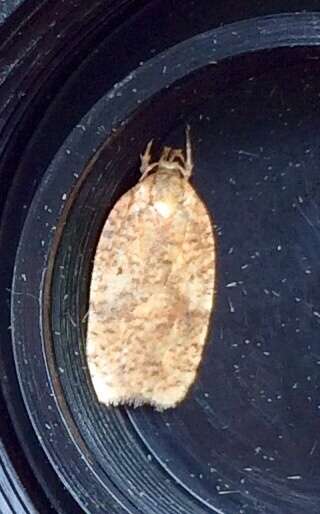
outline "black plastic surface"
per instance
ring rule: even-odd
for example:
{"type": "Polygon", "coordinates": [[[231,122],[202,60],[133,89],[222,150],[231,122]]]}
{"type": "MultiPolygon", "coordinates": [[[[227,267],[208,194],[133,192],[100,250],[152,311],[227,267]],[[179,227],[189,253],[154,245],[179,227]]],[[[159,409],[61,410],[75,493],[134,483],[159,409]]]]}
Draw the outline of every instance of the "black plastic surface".
{"type": "Polygon", "coordinates": [[[288,10],[318,9],[318,1],[224,2],[163,1],[159,2],[68,2],[27,0],[0,29],[1,67],[0,125],[1,297],[1,383],[6,405],[0,395],[2,413],[0,457],[0,508],[6,512],[119,512],[164,512],[319,513],[319,459],[317,434],[319,429],[319,347],[317,343],[319,305],[317,259],[319,186],[318,169],[319,22],[317,14],[249,21],[237,28],[226,25],[232,21],[288,10]],[[160,416],[148,409],[109,411],[98,406],[87,383],[84,355],[85,314],[92,256],[103,220],[115,201],[138,177],[138,155],[151,135],[156,136],[158,147],[164,142],[182,144],[185,121],[192,123],[196,160],[194,182],[208,202],[217,223],[219,238],[218,301],[212,337],[200,376],[189,400],[177,411],[160,416]],[[10,329],[14,332],[20,381],[28,408],[27,412],[20,396],[10,345],[10,329]],[[194,45],[188,38],[225,23],[206,45],[194,45]],[[29,214],[16,264],[16,283],[12,289],[11,274],[25,215],[29,214]],[[128,82],[117,89],[114,98],[105,98],[113,84],[139,67],[128,82]],[[207,66],[209,48],[212,54],[219,63],[207,66]],[[177,42],[186,40],[183,51],[170,48],[177,42]],[[9,320],[10,295],[16,316],[9,320]],[[44,173],[45,177],[30,208],[32,198],[44,173]],[[48,171],[49,163],[62,144],[60,153],[48,171]],[[118,130],[122,118],[129,122],[118,130]],[[117,130],[109,140],[111,125],[117,130]],[[144,62],[154,56],[153,65],[144,62]],[[94,150],[104,143],[101,153],[94,150]]]}
{"type": "Polygon", "coordinates": [[[27,217],[16,262],[13,303],[13,328],[16,362],[30,417],[55,469],[86,512],[201,512],[293,514],[305,510],[315,514],[319,509],[319,486],[317,436],[319,429],[318,291],[318,210],[319,194],[317,132],[319,85],[319,52],[314,43],[320,36],[318,15],[292,16],[247,21],[201,35],[145,63],[95,105],[66,140],[50,166],[38,190],[27,217]],[[159,143],[182,143],[186,120],[191,124],[196,158],[194,182],[211,210],[219,237],[217,301],[213,331],[199,379],[188,400],[179,408],[161,415],[149,409],[106,409],[95,401],[85,367],[85,319],[91,260],[103,220],[115,201],[138,178],[138,155],[152,135],[159,143]]]}

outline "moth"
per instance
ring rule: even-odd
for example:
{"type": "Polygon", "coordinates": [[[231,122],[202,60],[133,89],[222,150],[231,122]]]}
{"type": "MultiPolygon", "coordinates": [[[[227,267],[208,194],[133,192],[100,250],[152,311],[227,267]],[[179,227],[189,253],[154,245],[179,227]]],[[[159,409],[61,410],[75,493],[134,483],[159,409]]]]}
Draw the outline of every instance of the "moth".
{"type": "Polygon", "coordinates": [[[192,153],[189,128],[186,130],[186,150],[164,147],[159,160],[151,162],[152,140],[141,157],[141,178],[137,184],[121,197],[109,214],[102,231],[95,254],[90,291],[86,350],[89,370],[94,388],[99,401],[109,406],[150,404],[159,410],[175,407],[185,398],[196,377],[206,340],[214,301],[215,269],[215,243],[213,225],[206,207],[189,181],[193,170],[192,153]]]}

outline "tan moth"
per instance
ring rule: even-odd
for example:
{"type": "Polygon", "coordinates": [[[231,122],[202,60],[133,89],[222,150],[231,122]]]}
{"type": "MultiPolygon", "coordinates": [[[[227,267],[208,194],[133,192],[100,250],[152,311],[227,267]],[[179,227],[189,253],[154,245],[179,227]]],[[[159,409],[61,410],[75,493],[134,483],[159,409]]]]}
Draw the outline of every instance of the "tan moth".
{"type": "Polygon", "coordinates": [[[97,247],[91,281],[87,337],[87,357],[90,374],[99,401],[107,405],[129,404],[133,405],[150,404],[160,410],[175,406],[184,399],[196,376],[206,339],[213,305],[215,273],[215,247],[212,223],[206,207],[189,182],[193,167],[189,130],[187,130],[186,152],[165,146],[158,162],[151,162],[151,141],[141,159],[141,178],[137,185],[122,196],[110,213],[103,228],[97,247]]]}

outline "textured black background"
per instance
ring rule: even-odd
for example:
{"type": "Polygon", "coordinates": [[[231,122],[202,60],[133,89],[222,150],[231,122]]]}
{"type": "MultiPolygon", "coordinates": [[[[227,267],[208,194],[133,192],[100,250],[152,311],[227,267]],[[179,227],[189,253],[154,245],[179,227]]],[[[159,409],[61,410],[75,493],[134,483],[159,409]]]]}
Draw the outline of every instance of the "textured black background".
{"type": "MultiPolygon", "coordinates": [[[[305,335],[308,326],[303,325],[312,313],[312,304],[301,288],[303,272],[316,268],[318,253],[311,241],[318,233],[317,197],[315,189],[318,158],[317,118],[318,68],[311,62],[307,70],[298,67],[296,79],[289,88],[290,74],[284,68],[279,74],[278,89],[268,88],[268,79],[245,84],[238,94],[224,100],[220,107],[208,102],[195,116],[210,111],[217,113],[217,121],[203,117],[196,127],[203,161],[214,162],[220,170],[227,166],[239,174],[246,170],[252,194],[248,190],[247,185],[232,174],[226,179],[219,173],[214,184],[204,175],[210,171],[202,161],[203,174],[198,184],[218,214],[225,211],[220,192],[233,196],[231,219],[236,216],[237,208],[243,209],[245,224],[254,222],[268,234],[268,245],[260,251],[264,259],[252,259],[256,274],[244,279],[246,271],[240,268],[235,276],[232,253],[228,254],[235,240],[243,255],[254,255],[255,247],[260,246],[259,238],[236,239],[241,232],[236,224],[230,228],[221,225],[222,232],[233,236],[231,242],[224,238],[220,248],[227,255],[223,272],[225,285],[233,281],[262,280],[251,305],[247,303],[249,319],[257,315],[255,308],[262,296],[265,308],[274,319],[279,313],[277,274],[271,268],[265,274],[269,251],[274,253],[279,268],[291,275],[292,305],[284,315],[288,321],[285,337],[288,347],[281,360],[276,360],[279,350],[276,339],[272,353],[266,343],[270,335],[269,326],[261,322],[254,341],[247,345],[245,332],[242,344],[232,338],[233,331],[246,330],[244,320],[234,316],[233,322],[223,328],[230,346],[227,355],[230,361],[224,362],[222,353],[219,363],[227,366],[233,381],[241,380],[239,391],[249,391],[252,410],[256,399],[262,405],[260,427],[265,423],[276,428],[279,421],[279,404],[286,424],[285,442],[293,443],[284,449],[298,458],[291,458],[293,474],[297,474],[301,461],[308,477],[317,472],[317,438],[308,446],[315,427],[313,405],[318,389],[315,363],[317,352],[305,335]],[[283,252],[288,235],[269,215],[273,208],[281,211],[282,220],[289,226],[294,209],[300,209],[300,222],[291,234],[300,242],[292,255],[283,252]],[[282,149],[276,165],[265,174],[267,178],[257,185],[254,176],[257,169],[265,170],[266,160],[281,141],[282,149]],[[252,102],[252,127],[242,131],[245,114],[240,108],[252,102]],[[283,203],[277,204],[272,189],[282,170],[286,173],[278,184],[283,190],[283,203]],[[290,340],[297,337],[297,329],[302,333],[300,347],[290,348],[290,340]],[[222,119],[225,109],[234,128],[231,134],[222,119]],[[265,206],[263,216],[255,220],[255,213],[261,204],[265,206]],[[280,387],[289,395],[289,405],[282,402],[280,387]],[[292,167],[295,171],[296,182],[286,182],[292,167]],[[299,152],[299,142],[306,141],[304,157],[299,152]],[[281,374],[284,367],[291,370],[283,383],[281,374]],[[294,208],[292,198],[298,191],[301,197],[294,208]],[[293,261],[299,264],[299,276],[290,265],[293,261]],[[309,174],[306,182],[301,172],[306,166],[309,174]],[[261,113],[254,102],[257,97],[261,103],[261,113]],[[261,128],[262,121],[269,117],[268,126],[261,128]],[[229,146],[240,151],[228,153],[229,146]],[[256,369],[256,376],[250,377],[251,369],[256,369]],[[283,90],[289,93],[287,97],[280,97],[283,90]],[[270,388],[275,369],[278,373],[270,388]],[[259,193],[253,202],[249,198],[259,193]],[[268,145],[263,142],[267,133],[268,145]],[[307,415],[296,418],[302,412],[307,415]]],[[[11,145],[2,138],[3,148],[10,148],[1,161],[1,201],[5,200],[14,172],[19,164],[20,174],[11,193],[6,223],[5,255],[2,251],[1,288],[1,331],[7,331],[9,301],[10,267],[23,220],[39,179],[59,146],[79,119],[104,92],[139,63],[177,42],[223,23],[286,10],[319,9],[318,1],[216,2],[213,10],[212,1],[195,2],[189,0],[153,2],[157,16],[152,16],[152,9],[133,22],[133,31],[124,30],[122,36],[108,39],[107,34],[116,27],[117,21],[83,46],[74,47],[64,61],[61,56],[63,45],[46,60],[41,42],[29,62],[24,54],[26,69],[34,73],[33,82],[25,84],[13,95],[16,82],[14,49],[18,42],[16,37],[1,55],[1,74],[6,78],[0,101],[3,116],[5,98],[16,105],[7,124],[8,129],[16,118],[19,122],[12,134],[11,145]],[[106,44],[86,66],[85,60],[104,38],[106,44]],[[66,79],[74,72],[74,80],[65,88],[66,79]],[[108,57],[108,67],[104,68],[110,47],[114,50],[108,57]],[[47,81],[45,73],[47,69],[52,73],[47,81]],[[44,60],[37,64],[36,54],[44,60]],[[25,106],[27,115],[20,114],[25,106]],[[40,95],[35,94],[40,85],[40,95]]],[[[35,437],[17,390],[9,348],[2,344],[1,384],[6,400],[0,398],[1,420],[0,511],[4,513],[45,512],[77,513],[82,511],[62,486],[35,437]]],[[[57,30],[52,29],[55,38],[60,31],[68,45],[72,44],[68,23],[76,25],[76,9],[71,2],[37,2],[25,0],[23,7],[7,19],[0,34],[0,44],[38,4],[42,18],[35,17],[22,30],[20,56],[41,31],[47,31],[55,11],[60,15],[57,30]],[[63,20],[64,9],[68,13],[63,20]]],[[[217,389],[221,416],[217,421],[217,434],[244,421],[240,413],[248,398],[239,397],[239,419],[234,419],[234,409],[230,409],[233,389],[223,389],[224,384],[204,370],[204,380],[200,382],[197,393],[203,408],[213,408],[215,404],[204,385],[212,383],[217,389]]],[[[131,420],[147,441],[162,428],[159,418],[138,412],[131,415],[131,420]]],[[[264,453],[264,445],[278,452],[267,440],[262,446],[257,440],[255,458],[259,468],[275,466],[273,453],[264,453]]],[[[176,443],[175,422],[181,427],[181,419],[167,419],[172,447],[150,448],[164,459],[176,443]]],[[[241,297],[240,288],[227,288],[228,297],[237,308],[241,297]]],[[[0,21],[6,17],[18,2],[1,2],[0,21]]],[[[193,432],[192,412],[186,405],[184,431],[190,419],[189,435],[193,432]]],[[[220,312],[220,327],[231,304],[225,303],[220,312]]],[[[59,47],[59,38],[44,43],[50,48],[59,47]]],[[[169,135],[181,142],[180,130],[169,135]]],[[[256,433],[254,426],[249,437],[254,444],[256,433]]],[[[79,24],[83,22],[82,9],[79,13],[79,24]]],[[[309,480],[311,498],[314,484],[309,480]]],[[[195,468],[187,479],[192,482],[195,468]]],[[[3,333],[2,342],[10,340],[3,333]]],[[[215,351],[223,351],[217,343],[215,351]]],[[[314,316],[314,328],[319,327],[314,316]]],[[[205,443],[200,450],[206,452],[205,443]]]]}

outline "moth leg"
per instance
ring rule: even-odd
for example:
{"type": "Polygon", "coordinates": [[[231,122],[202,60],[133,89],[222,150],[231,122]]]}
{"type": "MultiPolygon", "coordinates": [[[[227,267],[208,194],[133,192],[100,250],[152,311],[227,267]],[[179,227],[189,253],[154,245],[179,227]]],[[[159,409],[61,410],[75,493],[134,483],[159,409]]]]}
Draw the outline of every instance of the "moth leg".
{"type": "Polygon", "coordinates": [[[143,155],[140,155],[141,161],[140,170],[143,175],[150,165],[151,157],[151,149],[153,142],[151,139],[147,145],[147,146],[143,155]]]}
{"type": "Polygon", "coordinates": [[[191,126],[187,125],[186,130],[186,158],[184,164],[184,176],[187,180],[191,177],[193,168],[192,151],[190,133],[190,127],[191,126]]]}
{"type": "Polygon", "coordinates": [[[157,163],[150,163],[151,161],[151,149],[153,141],[154,140],[150,140],[143,155],[140,156],[141,160],[140,171],[142,176],[140,177],[140,181],[141,181],[159,164],[157,163]]]}
{"type": "Polygon", "coordinates": [[[158,166],[158,163],[156,162],[149,165],[149,166],[142,171],[141,169],[142,174],[139,180],[140,182],[144,180],[152,170],[158,166]]]}

